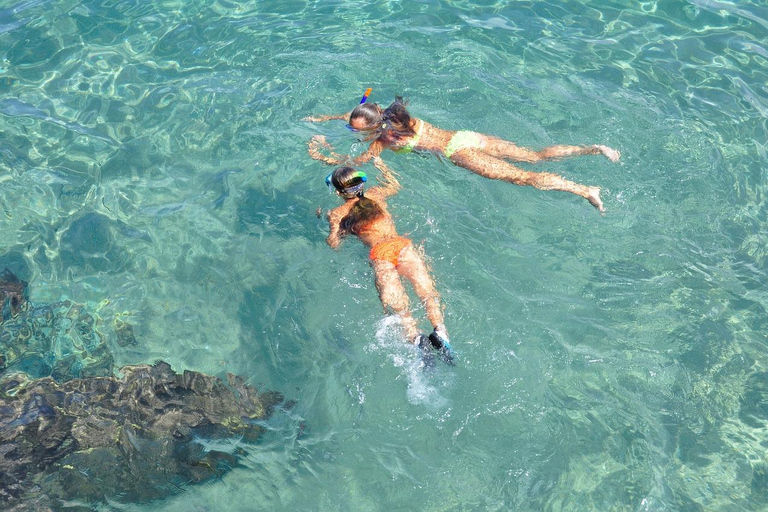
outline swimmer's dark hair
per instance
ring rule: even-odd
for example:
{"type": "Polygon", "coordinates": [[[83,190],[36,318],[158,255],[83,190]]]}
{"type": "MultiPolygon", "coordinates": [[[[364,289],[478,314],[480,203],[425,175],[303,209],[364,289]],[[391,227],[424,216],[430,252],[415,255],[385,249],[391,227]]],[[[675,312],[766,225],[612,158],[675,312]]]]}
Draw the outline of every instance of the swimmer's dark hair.
{"type": "Polygon", "coordinates": [[[342,192],[346,189],[360,184],[363,180],[358,176],[356,176],[357,170],[351,167],[346,166],[337,168],[331,175],[331,183],[337,191],[342,192]]]}
{"type": "Polygon", "coordinates": [[[354,118],[363,118],[365,121],[367,126],[373,127],[382,124],[382,108],[377,103],[364,103],[357,106],[350,114],[348,122],[351,124],[354,118]]]}
{"type": "MultiPolygon", "coordinates": [[[[384,215],[385,213],[378,203],[364,196],[362,192],[358,195],[358,200],[345,217],[341,220],[340,225],[343,230],[350,233],[357,234],[363,229],[372,221],[384,215]]],[[[355,176],[357,170],[351,167],[339,167],[332,174],[331,181],[334,187],[340,192],[347,188],[355,186],[363,182],[359,176],[355,176]]]]}
{"type": "Polygon", "coordinates": [[[401,96],[396,96],[394,101],[383,113],[383,122],[387,124],[386,128],[394,131],[397,136],[411,136],[416,134],[411,125],[412,119],[406,108],[407,103],[401,96]]]}

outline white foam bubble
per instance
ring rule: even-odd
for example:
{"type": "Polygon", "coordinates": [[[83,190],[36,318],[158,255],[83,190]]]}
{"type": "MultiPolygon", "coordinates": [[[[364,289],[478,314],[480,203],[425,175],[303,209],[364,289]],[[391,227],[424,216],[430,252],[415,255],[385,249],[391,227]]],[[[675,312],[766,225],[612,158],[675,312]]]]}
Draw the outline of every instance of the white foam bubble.
{"type": "Polygon", "coordinates": [[[375,336],[375,346],[371,347],[372,351],[388,354],[396,368],[400,369],[407,382],[407,397],[410,404],[424,404],[437,407],[445,404],[446,399],[441,396],[437,387],[429,383],[430,377],[433,373],[425,369],[419,351],[410,343],[406,343],[403,337],[400,319],[395,315],[390,315],[385,317],[378,323],[375,336]]]}

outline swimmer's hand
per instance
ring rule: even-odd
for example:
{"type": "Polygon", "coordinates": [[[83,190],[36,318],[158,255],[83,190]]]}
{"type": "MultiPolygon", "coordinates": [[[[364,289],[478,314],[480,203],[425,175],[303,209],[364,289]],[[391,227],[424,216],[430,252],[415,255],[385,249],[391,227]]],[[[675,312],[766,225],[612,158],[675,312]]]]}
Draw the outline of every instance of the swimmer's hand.
{"type": "Polygon", "coordinates": [[[329,146],[324,136],[320,135],[314,135],[308,142],[308,152],[311,157],[316,160],[322,161],[331,164],[328,161],[328,157],[322,154],[320,150],[322,148],[328,148],[329,146]]]}
{"type": "Polygon", "coordinates": [[[332,149],[332,147],[327,141],[325,135],[315,135],[311,137],[309,143],[310,148],[316,148],[319,146],[321,146],[328,149],[332,149]]]}
{"type": "Polygon", "coordinates": [[[308,152],[311,157],[316,160],[321,161],[329,165],[341,165],[348,161],[350,157],[343,157],[334,152],[332,147],[326,140],[325,136],[321,135],[314,135],[308,142],[308,152]],[[321,148],[329,150],[330,155],[325,155],[321,152],[321,148]]]}
{"type": "Polygon", "coordinates": [[[307,116],[301,119],[301,121],[307,122],[311,122],[315,123],[317,122],[321,122],[324,120],[320,117],[312,116],[307,116]]]}

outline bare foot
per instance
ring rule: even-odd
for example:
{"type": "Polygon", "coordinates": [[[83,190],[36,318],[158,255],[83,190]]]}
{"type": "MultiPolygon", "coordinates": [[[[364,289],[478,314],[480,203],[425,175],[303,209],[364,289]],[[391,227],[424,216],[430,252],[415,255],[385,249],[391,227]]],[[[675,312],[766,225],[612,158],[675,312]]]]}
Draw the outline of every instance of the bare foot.
{"type": "Polygon", "coordinates": [[[594,148],[596,149],[613,163],[617,163],[619,161],[621,154],[620,152],[604,145],[595,145],[594,148]]]}
{"type": "Polygon", "coordinates": [[[601,214],[605,212],[602,201],[600,197],[600,187],[589,187],[589,192],[586,198],[601,214]]]}

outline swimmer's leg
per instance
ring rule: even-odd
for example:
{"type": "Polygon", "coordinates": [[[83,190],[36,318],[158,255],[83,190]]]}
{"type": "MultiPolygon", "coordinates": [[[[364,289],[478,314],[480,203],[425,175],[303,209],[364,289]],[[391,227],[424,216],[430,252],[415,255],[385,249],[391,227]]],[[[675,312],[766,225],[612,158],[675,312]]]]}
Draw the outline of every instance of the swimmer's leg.
{"type": "Polygon", "coordinates": [[[545,172],[529,172],[516,167],[505,161],[490,155],[481,150],[467,148],[458,151],[451,156],[451,161],[457,165],[490,179],[496,179],[524,186],[532,186],[541,190],[553,190],[569,192],[580,196],[586,199],[602,213],[604,210],[598,187],[582,185],[568,180],[556,174],[545,172]]]}
{"type": "Polygon", "coordinates": [[[374,260],[371,262],[374,269],[376,287],[378,291],[381,302],[386,312],[393,312],[400,317],[403,330],[406,340],[412,343],[418,343],[420,334],[418,330],[417,324],[411,314],[409,299],[396,268],[391,262],[378,260],[374,260]]]}
{"type": "Polygon", "coordinates": [[[603,145],[579,146],[557,145],[548,147],[538,151],[518,146],[511,142],[493,136],[484,136],[482,150],[492,156],[499,158],[522,162],[535,163],[545,160],[555,160],[575,156],[602,154],[612,162],[617,163],[620,158],[620,152],[603,145]]]}
{"type": "Polygon", "coordinates": [[[428,317],[434,328],[428,339],[430,344],[438,351],[442,360],[449,364],[454,365],[454,354],[449,342],[447,331],[444,324],[444,318],[439,296],[429,269],[422,253],[411,244],[405,247],[399,254],[397,270],[411,282],[415,291],[421,300],[427,312],[428,317]]]}
{"type": "Polygon", "coordinates": [[[443,326],[444,322],[443,312],[440,301],[440,297],[425,261],[422,255],[412,244],[403,248],[398,257],[398,262],[397,271],[409,280],[425,308],[428,318],[434,327],[443,326]]]}

